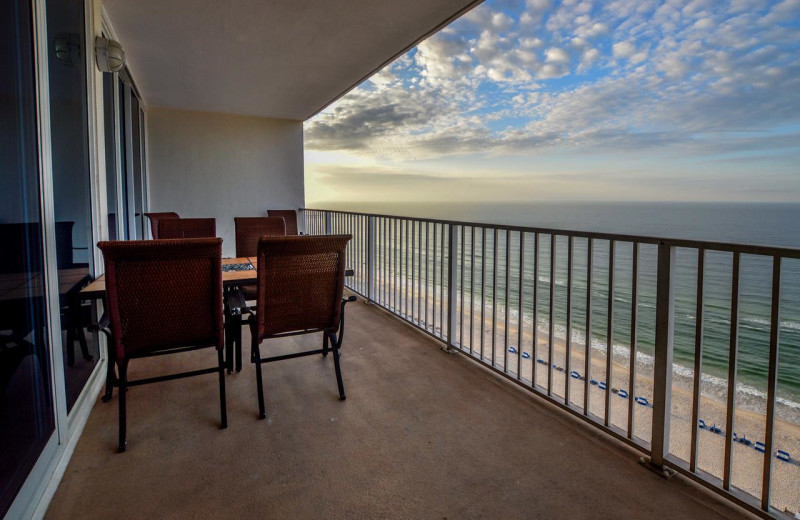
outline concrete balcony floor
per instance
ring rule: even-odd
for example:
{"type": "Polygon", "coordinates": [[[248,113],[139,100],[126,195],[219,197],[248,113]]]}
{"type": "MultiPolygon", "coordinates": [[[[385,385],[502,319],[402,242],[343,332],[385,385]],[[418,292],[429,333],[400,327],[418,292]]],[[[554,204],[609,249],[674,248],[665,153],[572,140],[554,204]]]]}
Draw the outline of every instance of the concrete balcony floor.
{"type": "MultiPolygon", "coordinates": [[[[229,428],[220,431],[216,375],[210,375],[133,388],[129,392],[129,451],[116,454],[117,401],[96,404],[47,514],[47,518],[289,519],[298,518],[492,518],[636,518],[751,518],[712,494],[678,477],[668,481],[638,465],[639,454],[460,356],[441,352],[439,344],[376,308],[358,303],[349,305],[342,361],[347,401],[338,401],[332,358],[308,357],[269,364],[264,367],[268,419],[258,421],[254,367],[248,363],[249,337],[245,331],[245,370],[227,377],[229,428]]],[[[216,355],[212,350],[132,362],[132,378],[181,366],[214,364],[216,355]]],[[[263,343],[272,352],[317,346],[322,339],[318,334],[263,343]]]]}

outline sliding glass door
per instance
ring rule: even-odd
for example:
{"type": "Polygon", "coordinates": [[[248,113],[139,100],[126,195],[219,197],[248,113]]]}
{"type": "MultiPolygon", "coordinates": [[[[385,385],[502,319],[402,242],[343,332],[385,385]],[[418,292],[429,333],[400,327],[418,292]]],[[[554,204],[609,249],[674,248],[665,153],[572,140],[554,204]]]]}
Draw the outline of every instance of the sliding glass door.
{"type": "Polygon", "coordinates": [[[113,168],[109,162],[110,154],[105,152],[108,168],[107,186],[110,191],[113,185],[114,192],[108,194],[109,213],[114,208],[115,236],[122,240],[150,238],[144,214],[147,210],[146,183],[144,151],[144,112],[141,106],[141,102],[127,70],[118,74],[106,75],[108,95],[104,96],[106,114],[106,146],[108,151],[113,138],[113,168]]]}
{"type": "Polygon", "coordinates": [[[0,148],[0,240],[4,250],[0,258],[0,518],[6,513],[55,429],[55,421],[46,316],[43,241],[41,218],[36,91],[34,63],[34,42],[31,4],[28,0],[10,0],[0,4],[0,148]]]}
{"type": "Polygon", "coordinates": [[[59,309],[62,332],[63,365],[67,410],[71,411],[99,359],[97,339],[85,329],[95,321],[90,303],[81,301],[78,293],[93,274],[93,258],[94,246],[91,195],[91,173],[89,159],[89,140],[87,72],[86,53],[84,49],[85,35],[84,0],[46,0],[47,37],[50,52],[48,61],[51,147],[57,266],[59,286],[59,309]]]}

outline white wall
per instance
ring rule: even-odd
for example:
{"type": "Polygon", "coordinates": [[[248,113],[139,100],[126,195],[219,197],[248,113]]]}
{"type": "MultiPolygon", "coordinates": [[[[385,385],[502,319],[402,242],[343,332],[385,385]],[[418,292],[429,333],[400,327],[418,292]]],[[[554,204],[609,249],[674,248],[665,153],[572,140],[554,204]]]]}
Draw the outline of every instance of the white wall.
{"type": "Polygon", "coordinates": [[[266,216],[266,209],[296,209],[304,205],[303,140],[301,122],[254,117],[217,114],[149,107],[147,113],[148,171],[150,212],[175,211],[182,217],[216,217],[217,235],[223,238],[223,256],[233,256],[235,252],[234,216],[266,216]]]}

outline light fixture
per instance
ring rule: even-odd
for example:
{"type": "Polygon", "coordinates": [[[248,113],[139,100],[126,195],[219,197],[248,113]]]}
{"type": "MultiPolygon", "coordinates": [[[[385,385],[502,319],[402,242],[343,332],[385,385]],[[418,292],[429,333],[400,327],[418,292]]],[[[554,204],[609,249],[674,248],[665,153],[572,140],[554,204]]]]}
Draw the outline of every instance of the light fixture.
{"type": "Polygon", "coordinates": [[[123,69],[125,65],[125,53],[120,43],[113,40],[101,37],[97,37],[95,41],[96,61],[99,70],[103,72],[117,72],[123,69]]]}

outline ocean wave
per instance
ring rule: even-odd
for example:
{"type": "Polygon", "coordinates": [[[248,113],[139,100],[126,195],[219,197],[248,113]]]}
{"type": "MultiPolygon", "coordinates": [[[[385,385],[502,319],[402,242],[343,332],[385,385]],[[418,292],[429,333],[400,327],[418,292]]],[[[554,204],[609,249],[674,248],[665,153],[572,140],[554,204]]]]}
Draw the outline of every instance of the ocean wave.
{"type": "MultiPolygon", "coordinates": [[[[768,330],[771,325],[771,320],[764,318],[740,318],[740,323],[743,322],[754,325],[758,326],[767,327],[768,330]]],[[[800,322],[793,321],[789,320],[785,320],[780,322],[781,329],[787,329],[791,330],[800,331],[800,322]]]]}

